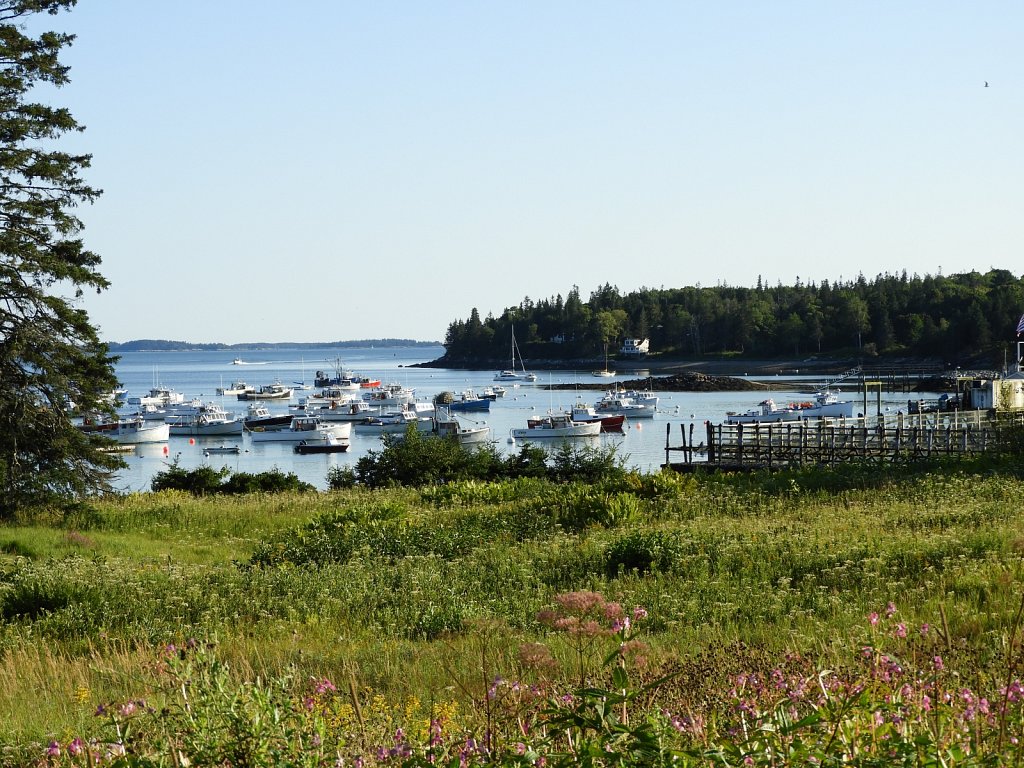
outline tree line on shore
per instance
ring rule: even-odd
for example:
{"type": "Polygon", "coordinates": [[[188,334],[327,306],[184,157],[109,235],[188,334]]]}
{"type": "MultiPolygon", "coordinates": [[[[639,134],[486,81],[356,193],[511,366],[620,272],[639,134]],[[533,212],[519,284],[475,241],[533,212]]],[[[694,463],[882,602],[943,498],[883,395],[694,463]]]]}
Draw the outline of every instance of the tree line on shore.
{"type": "Polygon", "coordinates": [[[523,356],[530,360],[600,358],[606,351],[613,356],[624,338],[650,339],[651,352],[677,357],[732,353],[761,357],[820,354],[891,355],[1001,359],[1024,309],[1024,278],[1002,269],[992,269],[983,274],[976,271],[950,275],[883,274],[869,281],[862,275],[851,281],[766,285],[759,279],[755,288],[727,286],[641,289],[624,294],[609,283],[597,288],[585,302],[575,285],[564,298],[561,294],[534,302],[527,296],[518,305],[482,319],[476,307],[467,319],[450,323],[444,342],[447,363],[508,360],[512,331],[523,356]]]}

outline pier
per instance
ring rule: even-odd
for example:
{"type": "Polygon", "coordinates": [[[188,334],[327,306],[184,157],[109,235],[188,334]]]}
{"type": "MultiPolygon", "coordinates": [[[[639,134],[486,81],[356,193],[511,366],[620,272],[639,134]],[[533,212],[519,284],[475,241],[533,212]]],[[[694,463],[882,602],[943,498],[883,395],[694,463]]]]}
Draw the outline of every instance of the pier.
{"type": "Polygon", "coordinates": [[[830,465],[865,460],[903,462],[942,456],[966,457],[989,451],[999,443],[999,430],[1024,425],[1024,412],[1000,412],[976,410],[801,421],[736,424],[678,424],[678,443],[673,444],[673,424],[666,424],[665,466],[684,472],[700,468],[726,470],[772,469],[808,465],[830,465]]]}

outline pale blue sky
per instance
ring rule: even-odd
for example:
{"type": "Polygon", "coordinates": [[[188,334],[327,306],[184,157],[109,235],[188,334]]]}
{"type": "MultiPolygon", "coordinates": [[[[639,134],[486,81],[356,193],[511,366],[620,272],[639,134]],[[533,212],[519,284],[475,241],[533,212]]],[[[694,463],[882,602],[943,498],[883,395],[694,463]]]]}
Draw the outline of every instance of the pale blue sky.
{"type": "Polygon", "coordinates": [[[483,315],[579,287],[584,297],[606,281],[626,291],[644,287],[791,282],[900,272],[1024,271],[1023,53],[1024,4],[1018,2],[754,2],[350,2],[318,0],[287,4],[248,0],[81,0],[75,11],[46,19],[48,25],[79,36],[67,56],[73,82],[55,95],[88,129],[73,145],[95,155],[88,179],[106,193],[82,213],[87,244],[100,253],[112,289],[85,302],[104,339],[165,338],[193,341],[309,341],[385,337],[442,339],[449,323],[477,307],[483,315]]]}

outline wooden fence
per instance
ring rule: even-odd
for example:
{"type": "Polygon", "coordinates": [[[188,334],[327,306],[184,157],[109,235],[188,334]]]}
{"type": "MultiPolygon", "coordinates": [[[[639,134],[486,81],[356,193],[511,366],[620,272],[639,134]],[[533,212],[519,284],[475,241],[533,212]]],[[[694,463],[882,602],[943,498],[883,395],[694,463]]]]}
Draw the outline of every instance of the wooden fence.
{"type": "Polygon", "coordinates": [[[683,471],[698,467],[729,469],[777,468],[810,464],[834,464],[853,461],[907,461],[938,456],[967,456],[988,451],[998,443],[998,430],[1024,423],[1024,413],[994,414],[988,410],[945,413],[901,414],[895,416],[792,422],[733,424],[680,424],[680,444],[672,445],[672,424],[666,425],[666,465],[683,471]]]}

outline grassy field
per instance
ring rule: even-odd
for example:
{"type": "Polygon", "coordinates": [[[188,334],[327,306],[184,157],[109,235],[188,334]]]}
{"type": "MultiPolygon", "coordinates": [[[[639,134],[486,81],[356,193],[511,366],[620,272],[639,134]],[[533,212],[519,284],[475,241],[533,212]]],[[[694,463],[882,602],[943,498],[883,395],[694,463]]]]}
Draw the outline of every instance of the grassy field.
{"type": "MultiPolygon", "coordinates": [[[[67,514],[36,513],[0,526],[0,653],[0,744],[9,762],[30,761],[63,744],[59,760],[75,761],[74,740],[110,739],[132,717],[138,746],[159,751],[158,725],[143,725],[138,713],[185,712],[174,692],[207,686],[232,700],[225,712],[258,712],[278,695],[320,714],[318,744],[332,738],[332,754],[388,761],[379,744],[430,743],[432,728],[505,740],[505,755],[530,755],[524,718],[536,723],[541,706],[525,696],[580,695],[588,685],[624,692],[627,647],[630,690],[668,677],[627,704],[634,712],[661,713],[680,741],[676,758],[711,764],[708,723],[736,718],[737,685],[779,676],[821,680],[822,669],[863,675],[866,652],[890,644],[897,659],[908,681],[935,673],[936,657],[961,688],[1006,692],[1018,669],[1022,577],[1024,469],[1014,457],[986,462],[902,467],[876,465],[747,476],[632,475],[583,484],[527,479],[495,483],[461,482],[427,488],[200,498],[169,491],[96,501],[67,514]]],[[[1008,750],[1010,726],[1005,711],[986,739],[1008,750]]],[[[735,755],[767,763],[759,746],[735,755]]],[[[406,763],[426,754],[407,746],[406,763]]]]}

